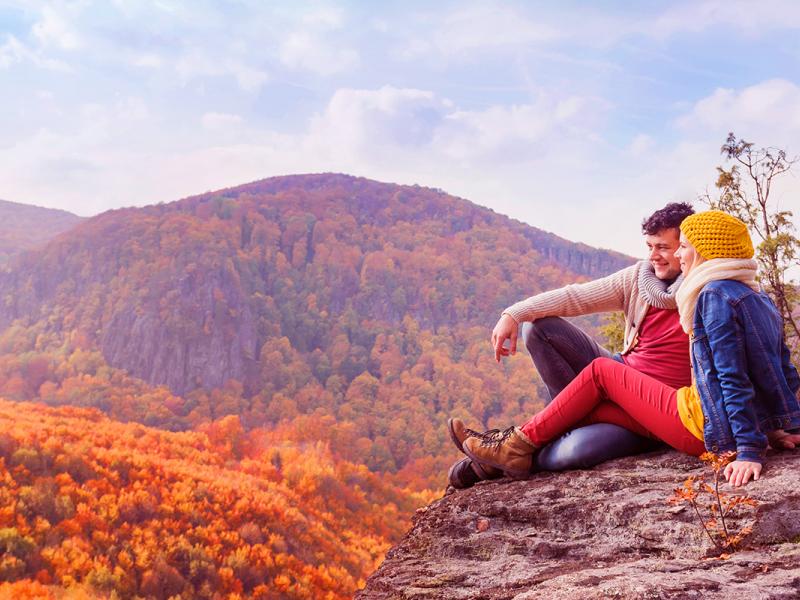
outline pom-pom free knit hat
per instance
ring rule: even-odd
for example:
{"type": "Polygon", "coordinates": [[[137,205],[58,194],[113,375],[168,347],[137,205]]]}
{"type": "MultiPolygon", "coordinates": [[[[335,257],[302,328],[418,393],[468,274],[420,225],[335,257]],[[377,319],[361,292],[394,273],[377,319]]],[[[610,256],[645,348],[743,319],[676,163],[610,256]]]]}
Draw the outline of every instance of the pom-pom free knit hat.
{"type": "Polygon", "coordinates": [[[754,248],[746,226],[741,220],[727,213],[716,210],[710,210],[689,216],[683,220],[680,226],[680,230],[700,255],[707,260],[718,258],[730,258],[751,259],[754,254],[754,248]]]}

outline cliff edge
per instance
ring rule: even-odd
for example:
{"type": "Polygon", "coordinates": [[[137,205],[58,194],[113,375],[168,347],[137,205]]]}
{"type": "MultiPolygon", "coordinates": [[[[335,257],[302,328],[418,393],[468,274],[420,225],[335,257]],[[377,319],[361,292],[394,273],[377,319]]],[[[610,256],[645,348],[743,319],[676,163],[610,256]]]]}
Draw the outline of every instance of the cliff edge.
{"type": "MultiPolygon", "coordinates": [[[[761,503],[756,511],[757,522],[743,549],[726,559],[712,558],[713,548],[689,505],[671,505],[667,501],[688,476],[711,472],[696,459],[669,450],[608,462],[591,470],[538,474],[526,481],[503,480],[478,484],[472,489],[453,492],[418,512],[411,530],[357,595],[358,600],[389,599],[462,599],[503,600],[626,598],[778,599],[800,598],[800,451],[771,455],[761,479],[743,490],[761,503]]],[[[724,485],[725,492],[740,493],[724,485]]]]}

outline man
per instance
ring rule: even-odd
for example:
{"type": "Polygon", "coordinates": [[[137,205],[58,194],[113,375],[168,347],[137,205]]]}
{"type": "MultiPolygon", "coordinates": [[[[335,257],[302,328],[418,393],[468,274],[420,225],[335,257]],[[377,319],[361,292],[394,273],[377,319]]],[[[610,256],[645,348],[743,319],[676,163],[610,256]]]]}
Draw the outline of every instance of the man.
{"type": "MultiPolygon", "coordinates": [[[[492,333],[492,343],[497,361],[515,353],[520,326],[525,344],[552,400],[581,370],[598,357],[611,357],[676,388],[690,385],[691,379],[688,337],[681,328],[674,296],[682,280],[679,261],[674,255],[679,243],[679,224],[694,211],[688,203],[670,203],[643,221],[642,228],[648,250],[648,259],[592,282],[570,285],[536,295],[512,305],[503,312],[492,333]],[[623,311],[625,318],[624,348],[620,354],[613,355],[580,329],[562,318],[608,311],[623,311]]],[[[610,459],[642,452],[654,447],[654,442],[615,425],[594,424],[572,431],[543,449],[537,455],[535,469],[555,471],[576,468],[587,468],[610,459]]],[[[503,476],[499,470],[476,464],[466,457],[454,464],[449,473],[450,484],[457,488],[469,487],[478,481],[503,476]]],[[[457,447],[474,432],[465,428],[460,420],[454,419],[449,422],[450,434],[457,447]]]]}

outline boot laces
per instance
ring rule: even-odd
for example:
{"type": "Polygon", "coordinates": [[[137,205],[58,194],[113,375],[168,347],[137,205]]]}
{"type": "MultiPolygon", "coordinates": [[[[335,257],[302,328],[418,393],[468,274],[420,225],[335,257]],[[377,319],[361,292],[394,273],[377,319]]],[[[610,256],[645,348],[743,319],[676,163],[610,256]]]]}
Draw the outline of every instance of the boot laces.
{"type": "Polygon", "coordinates": [[[511,426],[503,430],[497,429],[491,429],[484,432],[478,432],[470,429],[466,429],[470,436],[480,439],[481,446],[490,447],[495,447],[500,445],[508,439],[514,431],[515,427],[511,426]]]}

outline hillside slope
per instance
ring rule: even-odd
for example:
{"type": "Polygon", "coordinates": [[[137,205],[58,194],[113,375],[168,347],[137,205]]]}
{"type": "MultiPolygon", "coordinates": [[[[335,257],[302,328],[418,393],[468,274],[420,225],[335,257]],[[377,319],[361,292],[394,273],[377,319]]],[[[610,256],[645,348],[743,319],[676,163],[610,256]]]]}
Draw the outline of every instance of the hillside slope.
{"type": "MultiPolygon", "coordinates": [[[[89,220],[43,250],[20,258],[0,281],[0,326],[18,319],[48,319],[48,330],[61,331],[74,325],[100,347],[107,362],[153,384],[165,384],[175,393],[222,386],[233,378],[250,390],[260,388],[259,361],[265,341],[285,336],[302,353],[325,350],[347,319],[380,323],[385,330],[398,327],[408,315],[422,328],[434,330],[444,326],[489,325],[500,309],[520,297],[578,277],[603,275],[630,262],[624,256],[571,243],[435,190],[386,184],[337,175],[281,177],[159,206],[112,211],[89,220]]],[[[369,334],[360,345],[369,350],[375,337],[369,334]]]]}
{"type": "Polygon", "coordinates": [[[9,259],[23,251],[39,246],[79,223],[83,218],[66,211],[53,209],[0,200],[0,265],[7,263],[9,259]]]}
{"type": "Polygon", "coordinates": [[[392,487],[362,467],[333,459],[324,444],[298,445],[280,442],[258,432],[246,435],[235,416],[195,433],[175,433],[112,421],[97,411],[70,407],[57,409],[0,399],[0,581],[17,582],[12,586],[0,584],[0,598],[21,598],[34,583],[68,587],[77,581],[98,595],[125,598],[227,598],[236,593],[255,598],[349,598],[378,563],[389,544],[401,535],[416,499],[408,492],[392,487]]]}

